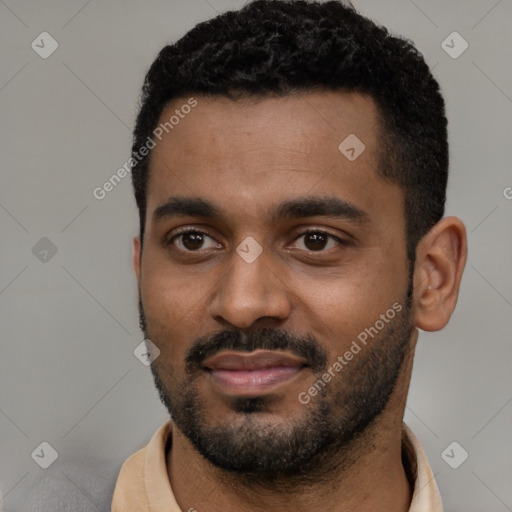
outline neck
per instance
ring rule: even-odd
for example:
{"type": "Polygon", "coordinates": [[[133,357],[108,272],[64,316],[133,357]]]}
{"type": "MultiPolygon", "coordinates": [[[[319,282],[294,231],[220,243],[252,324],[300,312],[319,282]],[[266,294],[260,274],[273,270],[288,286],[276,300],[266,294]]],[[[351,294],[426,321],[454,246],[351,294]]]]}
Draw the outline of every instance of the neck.
{"type": "Polygon", "coordinates": [[[402,421],[412,368],[413,346],[400,372],[399,380],[384,412],[351,445],[344,448],[342,453],[332,453],[331,464],[327,463],[324,471],[300,481],[289,479],[259,482],[254,478],[246,478],[217,468],[203,458],[177,428],[173,429],[172,447],[167,456],[168,475],[177,502],[183,511],[204,511],[219,512],[229,510],[248,512],[263,510],[270,512],[291,509],[298,512],[320,509],[326,512],[361,512],[369,510],[373,512],[383,512],[391,510],[398,512],[408,512],[413,493],[402,462],[402,421]]]}

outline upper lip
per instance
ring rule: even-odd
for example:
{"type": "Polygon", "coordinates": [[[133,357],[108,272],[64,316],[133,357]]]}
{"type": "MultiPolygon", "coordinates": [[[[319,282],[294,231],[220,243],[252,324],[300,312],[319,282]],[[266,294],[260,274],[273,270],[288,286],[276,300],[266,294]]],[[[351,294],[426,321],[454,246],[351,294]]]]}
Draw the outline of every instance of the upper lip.
{"type": "Polygon", "coordinates": [[[306,360],[287,352],[266,350],[257,350],[252,352],[226,351],[217,354],[205,360],[203,364],[204,367],[211,370],[230,370],[234,371],[253,370],[286,366],[287,367],[300,367],[308,365],[306,360]]]}

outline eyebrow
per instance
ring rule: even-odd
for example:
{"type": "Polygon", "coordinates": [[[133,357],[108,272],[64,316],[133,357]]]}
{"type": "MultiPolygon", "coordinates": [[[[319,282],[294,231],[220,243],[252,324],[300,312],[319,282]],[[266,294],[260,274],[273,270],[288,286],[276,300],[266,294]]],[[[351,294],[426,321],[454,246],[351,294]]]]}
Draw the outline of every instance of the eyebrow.
{"type": "MultiPolygon", "coordinates": [[[[369,224],[370,218],[367,213],[348,202],[335,196],[305,196],[287,200],[272,208],[268,211],[270,220],[274,222],[278,220],[306,218],[316,216],[335,219],[349,220],[361,224],[369,224]]],[[[171,197],[163,204],[157,207],[153,214],[153,221],[157,222],[177,216],[201,217],[214,219],[224,217],[222,209],[207,200],[197,197],[171,197]]]]}

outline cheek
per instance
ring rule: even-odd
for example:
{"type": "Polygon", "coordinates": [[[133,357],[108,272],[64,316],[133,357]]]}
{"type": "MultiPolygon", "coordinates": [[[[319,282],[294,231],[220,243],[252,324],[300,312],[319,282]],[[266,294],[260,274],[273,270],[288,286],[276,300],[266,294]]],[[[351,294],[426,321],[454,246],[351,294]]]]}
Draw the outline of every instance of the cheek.
{"type": "Polygon", "coordinates": [[[408,283],[408,271],[406,262],[400,258],[381,257],[375,256],[350,267],[340,271],[333,271],[328,279],[320,281],[312,279],[305,279],[299,293],[308,306],[309,322],[318,327],[318,331],[324,340],[333,340],[329,350],[338,356],[362,332],[367,328],[374,326],[376,322],[381,323],[381,316],[390,310],[394,318],[393,304],[398,309],[397,303],[403,307],[408,283]]]}
{"type": "Polygon", "coordinates": [[[155,322],[163,321],[165,325],[173,325],[186,315],[197,301],[197,288],[190,285],[190,280],[186,276],[186,271],[181,271],[174,265],[170,264],[165,252],[152,246],[147,246],[145,250],[141,271],[141,281],[140,285],[142,298],[147,318],[151,318],[155,322]]]}
{"type": "Polygon", "coordinates": [[[179,341],[187,339],[186,329],[189,324],[186,316],[193,310],[195,299],[194,292],[171,276],[165,267],[155,265],[153,261],[146,261],[146,265],[143,267],[140,288],[141,297],[143,305],[148,337],[160,348],[162,360],[170,356],[173,360],[180,357],[184,349],[184,344],[179,341]]]}
{"type": "Polygon", "coordinates": [[[148,337],[160,347],[162,360],[175,365],[181,365],[192,340],[196,339],[205,334],[210,328],[206,314],[208,307],[208,301],[217,279],[217,274],[211,271],[203,272],[199,275],[189,270],[180,269],[170,264],[164,253],[148,251],[147,256],[143,261],[140,287],[146,322],[148,337]]]}

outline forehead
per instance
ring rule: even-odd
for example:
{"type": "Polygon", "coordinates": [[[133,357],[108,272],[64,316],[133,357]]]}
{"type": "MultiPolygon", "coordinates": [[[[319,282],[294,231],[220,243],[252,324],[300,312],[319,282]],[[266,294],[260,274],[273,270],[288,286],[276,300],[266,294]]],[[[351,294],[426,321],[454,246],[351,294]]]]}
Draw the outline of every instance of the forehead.
{"type": "Polygon", "coordinates": [[[222,97],[194,97],[197,104],[194,108],[186,108],[190,98],[177,98],[165,107],[159,119],[160,127],[172,119],[172,127],[168,123],[161,142],[153,153],[157,155],[167,148],[179,146],[184,151],[176,157],[194,160],[210,156],[215,149],[223,150],[223,156],[228,157],[228,153],[257,151],[274,149],[274,159],[281,154],[287,161],[295,154],[300,162],[306,157],[318,159],[318,149],[324,151],[329,143],[336,151],[341,138],[354,133],[364,140],[368,150],[365,156],[370,156],[376,148],[375,142],[378,137],[378,123],[377,108],[371,97],[357,93],[325,91],[312,93],[296,93],[282,97],[259,96],[236,100],[232,100],[222,97]]]}
{"type": "Polygon", "coordinates": [[[221,210],[234,216],[268,211],[272,205],[291,199],[295,196],[318,195],[336,195],[364,210],[379,207],[381,211],[389,206],[376,198],[391,194],[401,204],[401,192],[396,185],[389,184],[377,175],[380,146],[379,142],[380,130],[377,107],[370,97],[362,94],[326,91],[296,94],[284,97],[257,97],[234,101],[226,98],[195,96],[196,105],[192,108],[181,108],[190,102],[188,97],[179,98],[166,106],[159,119],[160,126],[167,126],[151,153],[147,203],[149,215],[171,196],[201,197],[219,206],[221,210]]]}

